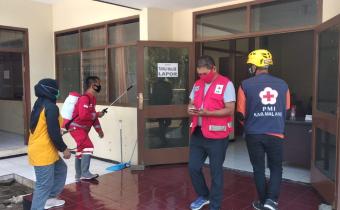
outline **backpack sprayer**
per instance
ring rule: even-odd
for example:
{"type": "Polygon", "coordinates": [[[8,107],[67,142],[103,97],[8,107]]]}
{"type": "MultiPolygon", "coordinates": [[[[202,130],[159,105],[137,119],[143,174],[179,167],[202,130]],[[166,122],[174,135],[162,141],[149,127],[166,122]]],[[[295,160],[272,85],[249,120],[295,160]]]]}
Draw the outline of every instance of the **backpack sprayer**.
{"type": "MultiPolygon", "coordinates": [[[[134,85],[133,83],[132,85],[131,85],[120,95],[109,105],[101,111],[101,112],[105,114],[105,113],[109,112],[107,111],[109,107],[110,107],[114,104],[130,90],[134,85]]],[[[74,130],[72,129],[62,129],[62,135],[66,135],[65,134],[70,132],[74,130]]],[[[70,121],[66,124],[70,125],[77,116],[73,118],[74,119],[68,120],[70,121]]],[[[75,105],[75,102],[77,101],[73,101],[73,105],[75,105]]],[[[63,108],[62,110],[62,116],[63,114],[63,108]]],[[[67,100],[66,98],[65,102],[67,100]]],[[[77,97],[78,98],[81,96],[77,97]]],[[[73,108],[72,111],[73,113],[73,108]]]]}
{"type": "MultiPolygon", "coordinates": [[[[108,167],[107,170],[112,171],[118,171],[131,166],[131,160],[135,151],[135,150],[137,142],[136,140],[132,153],[132,154],[129,161],[124,163],[123,161],[122,142],[122,120],[119,120],[120,130],[120,148],[121,158],[121,162],[112,166],[108,167]]],[[[108,108],[112,106],[114,104],[130,90],[134,85],[135,84],[132,84],[120,95],[109,105],[100,112],[104,113],[104,114],[108,112],[108,108]]],[[[67,129],[68,130],[64,130],[62,134],[63,135],[73,130],[67,129]]],[[[70,124],[74,119],[73,117],[68,123],[70,124]]],[[[73,150],[77,148],[74,148],[70,150],[73,150]]],[[[74,100],[73,102],[75,102],[74,100]]]]}

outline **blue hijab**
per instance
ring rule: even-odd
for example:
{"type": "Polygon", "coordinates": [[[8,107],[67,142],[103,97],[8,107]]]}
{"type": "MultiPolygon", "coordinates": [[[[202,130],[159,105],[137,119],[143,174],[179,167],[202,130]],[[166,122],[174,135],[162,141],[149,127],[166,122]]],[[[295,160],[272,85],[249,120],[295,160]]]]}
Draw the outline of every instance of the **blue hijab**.
{"type": "Polygon", "coordinates": [[[32,110],[30,118],[30,129],[31,133],[33,133],[37,125],[39,118],[40,114],[44,107],[44,104],[49,102],[52,103],[56,104],[56,100],[59,94],[59,90],[58,85],[56,80],[47,78],[48,79],[43,79],[41,80],[34,86],[35,94],[38,98],[35,102],[35,103],[32,110]]]}

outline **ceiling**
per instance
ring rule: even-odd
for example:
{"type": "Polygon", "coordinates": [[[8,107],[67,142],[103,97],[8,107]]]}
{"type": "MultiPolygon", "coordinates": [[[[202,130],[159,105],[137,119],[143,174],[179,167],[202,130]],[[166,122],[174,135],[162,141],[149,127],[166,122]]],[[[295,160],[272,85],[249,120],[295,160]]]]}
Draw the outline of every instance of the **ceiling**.
{"type": "MultiPolygon", "coordinates": [[[[233,0],[100,0],[100,1],[114,4],[137,9],[150,8],[159,8],[174,11],[200,7],[218,3],[227,2],[233,0]]],[[[57,3],[57,2],[61,0],[33,0],[36,1],[51,4],[57,3]]]]}
{"type": "Polygon", "coordinates": [[[108,2],[110,3],[122,5],[135,8],[137,9],[148,8],[158,8],[175,11],[178,10],[182,10],[191,8],[195,8],[208,5],[224,2],[233,1],[231,0],[167,0],[169,1],[163,0],[100,0],[103,1],[108,2]]]}
{"type": "Polygon", "coordinates": [[[58,2],[59,1],[61,0],[32,0],[35,1],[49,4],[53,4],[58,2]]]}

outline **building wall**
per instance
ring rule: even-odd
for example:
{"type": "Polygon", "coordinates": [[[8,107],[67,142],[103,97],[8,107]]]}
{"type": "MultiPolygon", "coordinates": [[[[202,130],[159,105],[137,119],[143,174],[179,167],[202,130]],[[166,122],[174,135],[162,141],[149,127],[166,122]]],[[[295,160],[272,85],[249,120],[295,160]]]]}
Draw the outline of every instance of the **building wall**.
{"type": "Polygon", "coordinates": [[[173,13],[169,11],[161,9],[151,8],[147,8],[147,12],[148,18],[147,17],[148,25],[148,40],[159,41],[173,41],[173,34],[172,36],[173,28],[173,13]]]}
{"type": "MultiPolygon", "coordinates": [[[[104,138],[100,139],[94,129],[91,129],[90,133],[90,137],[94,145],[94,156],[117,161],[121,161],[120,148],[120,119],[122,122],[122,134],[123,156],[123,161],[129,161],[133,152],[133,149],[137,139],[137,108],[117,107],[110,107],[107,114],[102,118],[100,120],[102,128],[104,132],[104,138]]],[[[69,148],[75,148],[76,146],[70,134],[67,134],[63,136],[65,142],[69,148]]],[[[137,145],[134,154],[132,158],[132,164],[136,164],[138,159],[138,148],[137,145]]],[[[104,107],[98,106],[97,110],[100,110],[104,107]]],[[[63,104],[57,104],[61,108],[63,104]]]]}
{"type": "MultiPolygon", "coordinates": [[[[35,101],[34,91],[33,87],[41,78],[48,77],[55,78],[54,36],[53,32],[72,28],[116,19],[136,15],[140,15],[140,36],[141,40],[175,41],[192,41],[193,33],[193,12],[208,9],[220,7],[246,2],[249,0],[238,0],[197,8],[181,11],[172,12],[160,9],[151,8],[147,8],[140,11],[119,7],[90,0],[62,0],[53,6],[48,4],[39,3],[34,1],[20,0],[0,0],[0,25],[25,28],[28,28],[29,36],[29,49],[31,104],[35,101]]],[[[102,140],[97,139],[96,135],[91,134],[97,149],[94,154],[110,159],[119,160],[119,145],[115,144],[119,141],[119,127],[118,120],[123,119],[123,130],[124,152],[128,154],[137,136],[137,112],[136,108],[111,107],[108,115],[102,119],[104,130],[108,131],[106,137],[102,140]],[[124,132],[130,133],[124,137],[124,132]],[[102,154],[98,153],[102,150],[102,154]]],[[[323,0],[323,22],[340,13],[340,5],[337,0],[323,0]]],[[[6,108],[0,110],[9,110],[9,107],[16,114],[14,118],[19,120],[12,120],[16,124],[10,127],[15,128],[21,123],[22,109],[20,103],[8,102],[2,102],[2,106],[6,108]]],[[[16,130],[14,128],[13,132],[22,132],[22,129],[16,130]]],[[[5,124],[0,121],[0,128],[5,124]]],[[[0,112],[1,117],[5,114],[0,112]]],[[[103,108],[99,106],[98,109],[103,108]]]]}
{"type": "Polygon", "coordinates": [[[116,19],[122,18],[130,16],[139,15],[140,11],[130,9],[90,0],[62,0],[57,3],[53,5],[53,30],[58,31],[72,28],[82,26],[93,24],[116,19]]]}
{"type": "MultiPolygon", "coordinates": [[[[125,8],[90,0],[62,0],[53,6],[53,32],[63,30],[117,19],[136,15],[140,15],[140,36],[144,40],[148,39],[148,35],[146,31],[148,16],[148,11],[147,9],[140,11],[125,8]]],[[[93,141],[95,148],[94,154],[95,156],[112,160],[120,161],[120,131],[119,120],[122,120],[123,146],[123,161],[127,161],[130,157],[134,144],[137,138],[137,108],[121,107],[110,107],[106,116],[100,119],[101,124],[105,135],[104,139],[99,138],[93,128],[90,133],[90,137],[93,141]]],[[[74,142],[68,133],[65,137],[65,141],[69,146],[70,148],[74,148],[74,142]]],[[[136,163],[138,155],[138,151],[136,151],[133,159],[133,163],[136,163]]],[[[101,110],[106,107],[97,105],[97,110],[101,110]]]]}
{"type": "Polygon", "coordinates": [[[140,36],[141,40],[148,40],[147,23],[147,9],[144,9],[141,11],[116,6],[100,2],[89,0],[62,0],[57,3],[53,5],[53,31],[59,31],[98,23],[127,17],[132,16],[139,15],[140,19],[140,36]]]}
{"type": "MultiPolygon", "coordinates": [[[[191,42],[193,37],[193,12],[247,2],[250,0],[238,0],[181,11],[171,12],[166,10],[154,8],[146,8],[141,11],[138,11],[93,1],[89,0],[63,0],[53,6],[53,31],[58,31],[86,25],[107,21],[134,15],[140,15],[140,36],[141,40],[167,41],[187,41],[191,42]]],[[[111,107],[108,115],[101,119],[103,128],[106,135],[103,140],[99,139],[95,133],[91,133],[95,146],[95,155],[101,157],[116,160],[120,160],[119,143],[119,119],[123,120],[123,145],[124,161],[127,157],[126,154],[129,154],[133,147],[135,139],[137,139],[137,111],[135,108],[111,107]],[[130,135],[124,135],[125,132],[130,135]]],[[[324,0],[324,16],[331,16],[336,13],[333,6],[336,0],[324,0]]],[[[73,144],[71,139],[66,142],[73,144]]],[[[98,110],[103,107],[98,106],[98,110]]],[[[134,157],[137,157],[137,151],[136,153],[134,157]]]]}
{"type": "Polygon", "coordinates": [[[339,14],[340,14],[340,5],[339,0],[323,0],[323,16],[322,21],[324,22],[339,14]]]}
{"type": "MultiPolygon", "coordinates": [[[[31,104],[33,105],[35,99],[33,86],[42,78],[47,77],[54,77],[53,55],[53,41],[52,18],[52,6],[50,5],[24,0],[0,0],[0,25],[4,26],[8,26],[28,29],[29,43],[29,57],[31,104]]],[[[24,130],[23,105],[21,101],[0,101],[0,129],[16,133],[23,134],[24,130]]]]}

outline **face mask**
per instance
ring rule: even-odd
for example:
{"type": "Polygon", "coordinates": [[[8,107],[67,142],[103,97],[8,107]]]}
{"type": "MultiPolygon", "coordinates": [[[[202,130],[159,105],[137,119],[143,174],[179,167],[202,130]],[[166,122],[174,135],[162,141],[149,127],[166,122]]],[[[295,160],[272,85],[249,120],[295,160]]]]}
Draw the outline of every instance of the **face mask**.
{"type": "Polygon", "coordinates": [[[60,96],[60,91],[59,89],[57,95],[55,95],[55,96],[57,100],[60,96]]]}
{"type": "Polygon", "coordinates": [[[94,89],[98,94],[101,90],[101,85],[94,85],[95,88],[94,89]]]}
{"type": "Polygon", "coordinates": [[[215,75],[215,72],[213,70],[209,70],[211,71],[207,74],[205,75],[200,75],[200,79],[201,79],[206,83],[211,83],[215,75]]]}

